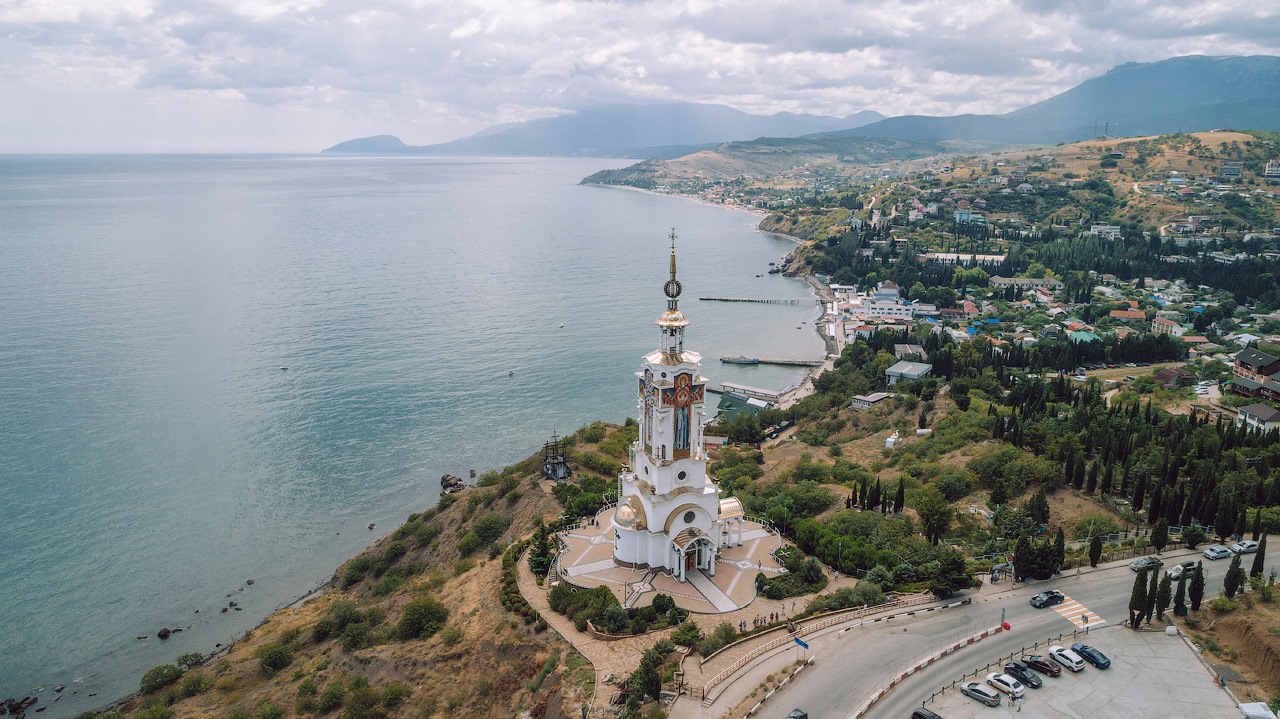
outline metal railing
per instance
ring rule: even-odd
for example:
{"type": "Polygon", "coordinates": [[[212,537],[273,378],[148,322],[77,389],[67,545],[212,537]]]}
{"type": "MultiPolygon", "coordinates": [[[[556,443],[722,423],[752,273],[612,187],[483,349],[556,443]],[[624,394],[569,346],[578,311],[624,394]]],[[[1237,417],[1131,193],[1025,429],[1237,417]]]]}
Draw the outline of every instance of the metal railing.
{"type": "Polygon", "coordinates": [[[1028,647],[1023,647],[1017,651],[1011,653],[1007,656],[988,663],[983,667],[966,673],[956,680],[942,687],[922,703],[927,704],[964,681],[971,676],[976,678],[982,676],[991,671],[993,665],[999,666],[1002,670],[1005,663],[1037,650],[1042,646],[1051,646],[1060,642],[1067,636],[1071,636],[1073,640],[1082,635],[1088,635],[1089,631],[1087,627],[1085,629],[1075,630],[1068,635],[1064,633],[1059,635],[1055,638],[1048,638],[1043,642],[1039,642],[1028,647]]]}
{"type": "Polygon", "coordinates": [[[844,610],[835,615],[801,626],[795,631],[773,640],[751,650],[709,680],[702,689],[703,697],[715,686],[743,667],[747,663],[768,651],[792,642],[797,638],[836,624],[863,618],[867,615],[920,604],[936,600],[933,596],[925,594],[904,600],[892,600],[873,607],[844,610]]]}

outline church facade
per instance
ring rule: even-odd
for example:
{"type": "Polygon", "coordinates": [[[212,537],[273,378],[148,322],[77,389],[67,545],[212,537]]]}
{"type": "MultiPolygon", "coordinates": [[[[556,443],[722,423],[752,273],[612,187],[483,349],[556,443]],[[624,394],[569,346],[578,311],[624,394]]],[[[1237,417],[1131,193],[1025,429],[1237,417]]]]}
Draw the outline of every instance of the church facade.
{"type": "Polygon", "coordinates": [[[658,349],[643,357],[641,371],[637,372],[639,436],[631,449],[630,465],[620,477],[618,507],[614,517],[614,560],[621,565],[668,570],[683,583],[690,572],[701,570],[714,577],[718,552],[734,542],[741,545],[744,516],[739,499],[721,497],[719,487],[707,473],[708,461],[703,442],[703,426],[707,419],[705,399],[707,379],[700,374],[701,355],[684,347],[684,329],[690,324],[677,307],[682,287],[677,279],[673,232],[669,280],[663,285],[668,307],[656,322],[662,335],[658,349]]]}

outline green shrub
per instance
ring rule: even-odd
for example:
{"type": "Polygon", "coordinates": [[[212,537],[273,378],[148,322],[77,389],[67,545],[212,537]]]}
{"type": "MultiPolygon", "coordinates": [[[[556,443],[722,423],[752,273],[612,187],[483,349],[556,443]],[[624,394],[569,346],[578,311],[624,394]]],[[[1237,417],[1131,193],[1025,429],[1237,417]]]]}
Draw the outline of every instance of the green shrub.
{"type": "Polygon", "coordinates": [[[177,681],[182,677],[182,670],[174,665],[160,665],[147,671],[141,679],[140,688],[143,693],[151,693],[177,681]]]}
{"type": "Polygon", "coordinates": [[[189,672],[184,677],[182,681],[182,692],[184,696],[189,697],[198,695],[207,691],[212,687],[213,683],[210,678],[201,673],[189,672]]]}
{"type": "Polygon", "coordinates": [[[229,719],[251,719],[251,716],[247,710],[242,707],[233,707],[229,714],[229,719]]]}
{"type": "Polygon", "coordinates": [[[404,700],[412,695],[412,690],[406,683],[396,681],[389,684],[382,690],[381,700],[382,704],[388,708],[397,706],[404,700]]]}
{"type": "Polygon", "coordinates": [[[510,520],[504,518],[497,514],[492,513],[478,519],[473,525],[472,530],[485,544],[496,541],[503,535],[510,524],[510,520]]]}
{"type": "Polygon", "coordinates": [[[185,671],[189,670],[195,667],[203,665],[204,659],[203,655],[196,653],[185,653],[176,659],[176,664],[185,671]]]}
{"type": "Polygon", "coordinates": [[[486,546],[487,542],[482,539],[473,531],[467,531],[459,541],[458,548],[461,556],[465,558],[474,553],[482,547],[486,546]]]}
{"type": "Polygon", "coordinates": [[[326,616],[320,620],[314,625],[312,633],[312,640],[316,642],[322,641],[334,634],[337,628],[337,621],[331,616],[326,616]]]}
{"type": "Polygon", "coordinates": [[[328,712],[341,706],[345,693],[344,687],[340,680],[335,679],[327,684],[320,696],[317,706],[317,710],[321,712],[328,712]]]}
{"type": "Polygon", "coordinates": [[[425,597],[414,600],[407,605],[398,626],[398,631],[401,638],[405,640],[416,639],[425,639],[433,635],[441,628],[448,617],[450,611],[440,601],[430,597],[425,597]]]}
{"type": "Polygon", "coordinates": [[[168,705],[161,702],[145,704],[132,714],[133,719],[170,719],[172,713],[168,705]]]}
{"type": "Polygon", "coordinates": [[[365,683],[361,684],[353,680],[350,696],[346,705],[344,715],[346,719],[379,719],[387,715],[381,704],[381,696],[365,683]]]}
{"type": "Polygon", "coordinates": [[[265,703],[258,706],[254,719],[281,719],[284,714],[284,710],[275,705],[265,703]]]}
{"type": "Polygon", "coordinates": [[[671,636],[671,640],[676,644],[689,647],[693,646],[699,642],[702,636],[700,629],[696,623],[692,621],[685,621],[671,636]]]}
{"type": "Polygon", "coordinates": [[[446,646],[454,646],[461,638],[462,634],[461,630],[453,626],[445,628],[441,635],[441,641],[446,646]]]}
{"type": "Polygon", "coordinates": [[[343,632],[343,646],[345,651],[353,651],[367,646],[369,642],[369,624],[364,622],[358,622],[347,625],[343,632]]]}
{"type": "Polygon", "coordinates": [[[333,630],[335,633],[343,631],[348,624],[363,621],[364,617],[354,602],[348,601],[337,601],[331,606],[328,617],[333,619],[334,623],[333,630]]]}
{"type": "Polygon", "coordinates": [[[286,646],[277,642],[260,646],[255,653],[260,661],[262,668],[268,675],[272,675],[291,664],[293,660],[291,653],[286,646]]]}

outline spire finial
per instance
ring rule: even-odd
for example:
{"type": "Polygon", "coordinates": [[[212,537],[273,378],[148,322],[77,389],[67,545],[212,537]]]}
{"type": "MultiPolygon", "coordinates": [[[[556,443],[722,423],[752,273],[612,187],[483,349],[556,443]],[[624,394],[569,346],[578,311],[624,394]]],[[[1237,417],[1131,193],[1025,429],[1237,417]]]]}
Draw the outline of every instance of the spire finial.
{"type": "Polygon", "coordinates": [[[675,247],[675,242],[677,238],[674,227],[672,228],[669,237],[671,244],[671,255],[670,268],[671,278],[675,280],[676,272],[675,247]]]}

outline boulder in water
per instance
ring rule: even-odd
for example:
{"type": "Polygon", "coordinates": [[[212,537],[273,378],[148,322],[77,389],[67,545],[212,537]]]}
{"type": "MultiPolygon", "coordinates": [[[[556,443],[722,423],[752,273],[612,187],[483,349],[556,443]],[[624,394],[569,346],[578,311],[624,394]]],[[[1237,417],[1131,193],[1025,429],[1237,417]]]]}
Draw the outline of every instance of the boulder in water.
{"type": "Polygon", "coordinates": [[[157,637],[162,640],[166,639],[170,636],[171,632],[168,628],[163,628],[157,632],[157,637]]]}
{"type": "Polygon", "coordinates": [[[446,474],[441,477],[442,495],[454,493],[463,490],[466,486],[463,480],[452,474],[446,474]]]}

